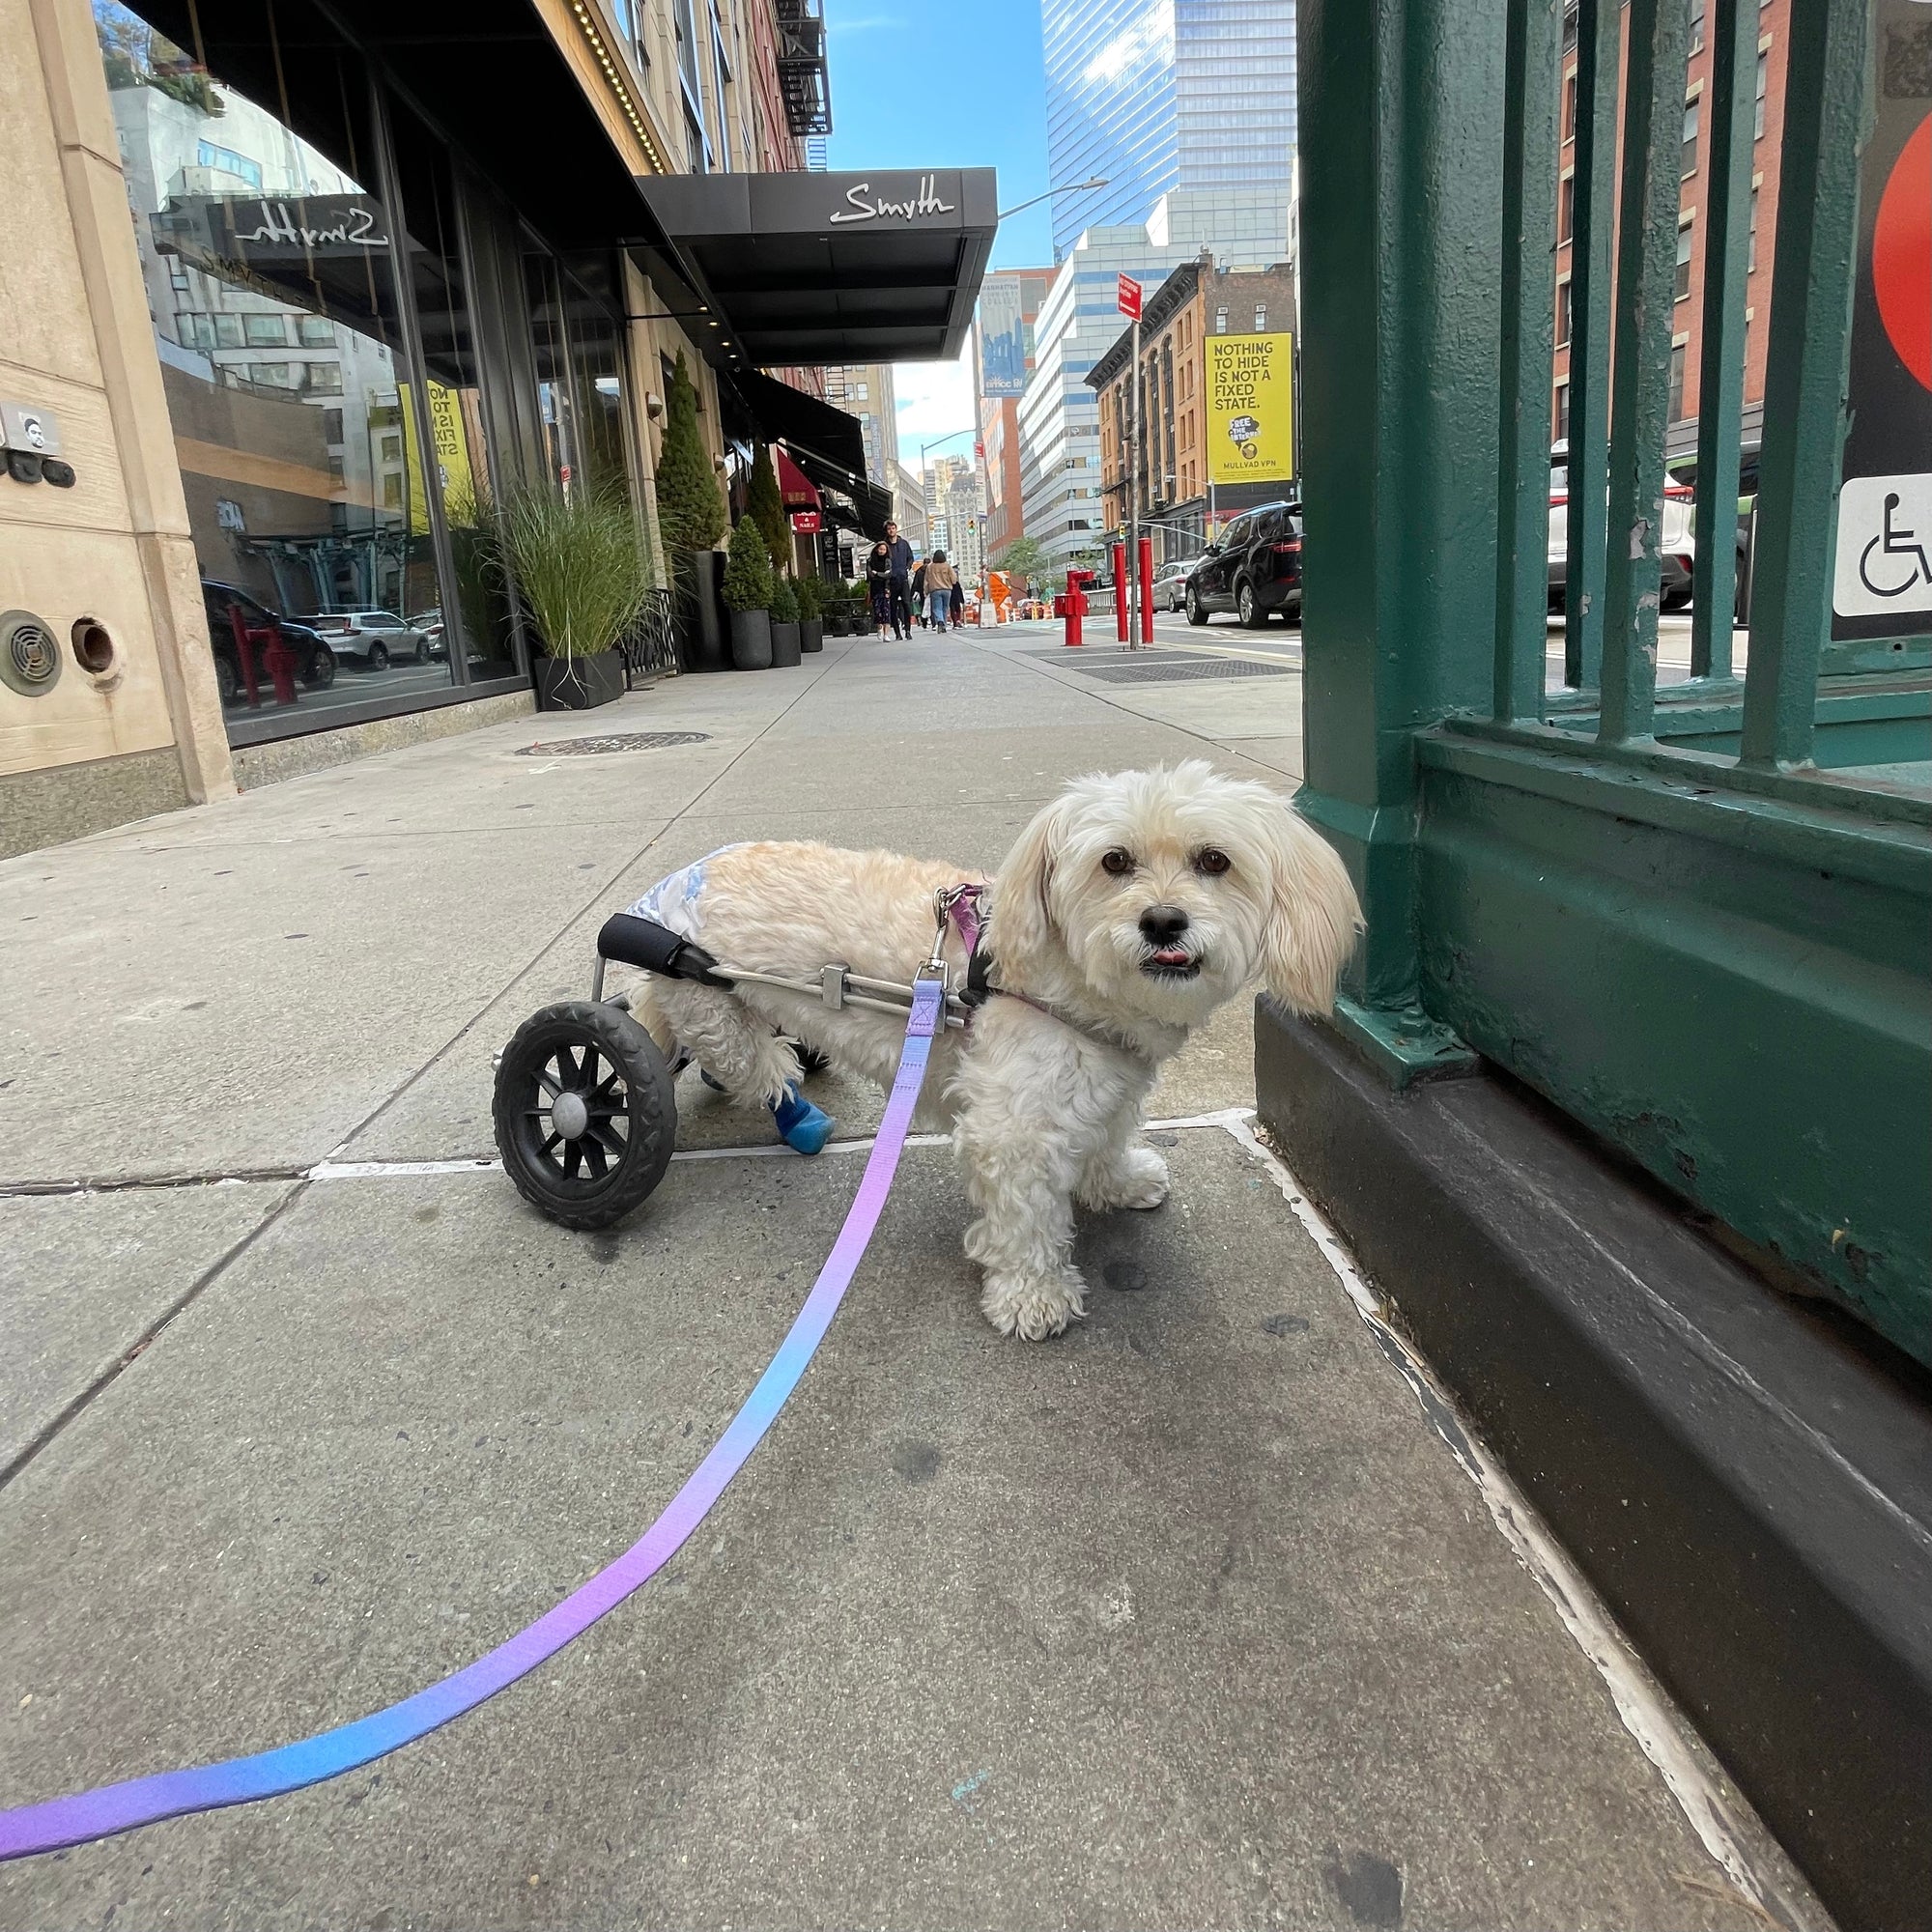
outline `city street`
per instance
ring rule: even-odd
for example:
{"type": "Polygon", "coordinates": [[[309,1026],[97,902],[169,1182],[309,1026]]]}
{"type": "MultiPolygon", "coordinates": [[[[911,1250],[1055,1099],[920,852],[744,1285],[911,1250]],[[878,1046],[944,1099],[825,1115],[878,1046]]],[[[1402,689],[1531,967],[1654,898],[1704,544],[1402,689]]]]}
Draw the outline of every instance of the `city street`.
{"type": "MultiPolygon", "coordinates": [[[[1299,749],[1298,634],[1161,624],[1155,660],[1061,651],[1050,624],[890,644],[836,639],[795,670],[668,680],[592,714],[530,717],[140,822],[0,865],[0,962],[16,990],[0,1039],[0,1236],[13,1258],[0,1384],[0,1803],[283,1744],[411,1693],[514,1633],[639,1536],[718,1435],[793,1317],[849,1202],[878,1097],[827,1078],[810,1089],[839,1122],[835,1147],[807,1162],[686,1075],[678,1160],[647,1206],[609,1234],[570,1235],[527,1209],[491,1161],[491,1055],[535,1008],[584,993],[597,925],[661,875],[729,840],[777,836],[892,846],[988,868],[1066,777],[1198,754],[1291,789],[1299,749]],[[689,741],[584,756],[546,748],[629,731],[689,741]]],[[[1237,1003],[1172,1065],[1150,1108],[1177,1184],[1165,1208],[1084,1223],[1090,1319],[1052,1345],[1002,1341],[980,1319],[949,1151],[916,1145],[846,1307],[774,1434],[670,1569],[551,1663],[430,1739],[333,1783],[0,1868],[0,1926],[1111,1925],[1762,1928],[1827,1921],[1418,1365],[1244,1119],[1253,1098],[1250,1013],[1237,1003]]]]}

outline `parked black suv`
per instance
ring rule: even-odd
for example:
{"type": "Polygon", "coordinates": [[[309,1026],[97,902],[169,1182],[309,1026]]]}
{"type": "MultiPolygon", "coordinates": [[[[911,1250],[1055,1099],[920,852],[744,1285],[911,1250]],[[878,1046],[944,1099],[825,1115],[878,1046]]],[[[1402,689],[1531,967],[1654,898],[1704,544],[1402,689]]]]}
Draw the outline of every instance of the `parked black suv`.
{"type": "Polygon", "coordinates": [[[1300,501],[1283,501],[1257,507],[1234,518],[1223,530],[1219,542],[1209,547],[1186,582],[1185,611],[1190,624],[1205,625],[1211,612],[1233,611],[1247,627],[1265,624],[1270,612],[1278,611],[1286,616],[1299,613],[1302,593],[1301,571],[1302,515],[1300,501]]]}
{"type": "MultiPolygon", "coordinates": [[[[322,637],[315,630],[270,611],[246,592],[231,585],[204,578],[202,584],[221,703],[231,705],[245,700],[245,685],[235,642],[231,610],[239,604],[245,627],[252,629],[279,623],[286,646],[298,655],[297,676],[311,690],[327,689],[334,682],[337,667],[335,656],[322,637]]],[[[258,681],[265,675],[257,658],[258,681]]]]}

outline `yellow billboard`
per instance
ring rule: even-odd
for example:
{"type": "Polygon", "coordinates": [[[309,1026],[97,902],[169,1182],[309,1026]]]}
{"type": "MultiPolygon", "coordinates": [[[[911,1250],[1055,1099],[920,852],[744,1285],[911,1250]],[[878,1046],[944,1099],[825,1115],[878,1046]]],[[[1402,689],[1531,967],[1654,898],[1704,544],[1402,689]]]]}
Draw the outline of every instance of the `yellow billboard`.
{"type": "Polygon", "coordinates": [[[1293,478],[1293,336],[1288,332],[1242,335],[1210,335],[1206,338],[1208,473],[1213,483],[1286,482],[1293,478]]]}
{"type": "MultiPolygon", "coordinates": [[[[467,502],[475,492],[469,457],[469,418],[475,406],[476,390],[456,390],[431,379],[425,388],[444,504],[467,502]]],[[[428,533],[429,522],[415,423],[408,384],[399,384],[398,388],[408,476],[408,534],[428,533]]]]}

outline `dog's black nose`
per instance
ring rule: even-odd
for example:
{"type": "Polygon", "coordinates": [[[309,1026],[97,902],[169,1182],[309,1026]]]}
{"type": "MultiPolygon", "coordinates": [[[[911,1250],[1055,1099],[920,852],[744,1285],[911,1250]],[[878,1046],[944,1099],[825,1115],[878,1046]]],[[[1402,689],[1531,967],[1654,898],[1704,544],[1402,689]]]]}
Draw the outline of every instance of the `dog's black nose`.
{"type": "Polygon", "coordinates": [[[1139,920],[1140,930],[1149,942],[1157,947],[1172,946],[1190,926],[1189,915],[1182,909],[1166,905],[1153,905],[1145,910],[1139,920]]]}

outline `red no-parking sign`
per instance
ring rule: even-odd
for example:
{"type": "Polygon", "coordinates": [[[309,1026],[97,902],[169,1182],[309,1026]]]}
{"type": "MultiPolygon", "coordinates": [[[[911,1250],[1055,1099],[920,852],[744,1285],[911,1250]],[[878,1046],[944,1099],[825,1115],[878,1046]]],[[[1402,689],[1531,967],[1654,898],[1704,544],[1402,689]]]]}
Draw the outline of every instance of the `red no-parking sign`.
{"type": "Polygon", "coordinates": [[[1117,298],[1119,311],[1130,320],[1139,321],[1142,314],[1142,286],[1124,273],[1121,273],[1118,278],[1118,292],[1117,298]]]}

